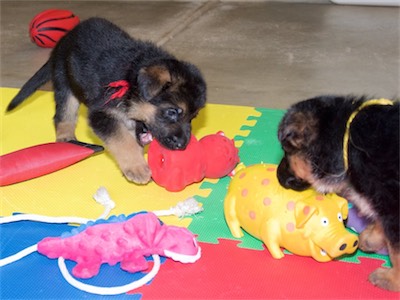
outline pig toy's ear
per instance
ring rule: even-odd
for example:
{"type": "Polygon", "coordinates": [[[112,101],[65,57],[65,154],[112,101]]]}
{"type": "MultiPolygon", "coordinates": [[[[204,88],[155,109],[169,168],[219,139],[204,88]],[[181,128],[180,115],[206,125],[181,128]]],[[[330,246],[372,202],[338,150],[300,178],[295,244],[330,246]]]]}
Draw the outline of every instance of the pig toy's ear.
{"type": "Polygon", "coordinates": [[[342,219],[345,220],[348,218],[349,210],[348,202],[346,199],[335,194],[327,194],[326,196],[325,194],[326,200],[327,201],[331,201],[336,202],[338,206],[342,216],[342,219]]]}
{"type": "Polygon", "coordinates": [[[340,208],[340,209],[342,216],[343,220],[346,220],[348,217],[349,209],[347,200],[343,199],[345,198],[338,197],[334,200],[337,201],[340,208]]]}
{"type": "Polygon", "coordinates": [[[298,201],[296,204],[295,208],[295,212],[296,228],[302,228],[314,214],[318,212],[317,208],[302,201],[298,201]]]}

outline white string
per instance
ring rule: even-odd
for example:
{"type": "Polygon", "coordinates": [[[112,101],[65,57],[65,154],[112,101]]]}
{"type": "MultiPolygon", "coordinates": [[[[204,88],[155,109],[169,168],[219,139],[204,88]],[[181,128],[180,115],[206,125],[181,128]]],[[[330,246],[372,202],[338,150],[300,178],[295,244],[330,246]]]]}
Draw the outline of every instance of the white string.
{"type": "Polygon", "coordinates": [[[165,216],[174,215],[181,218],[183,217],[192,215],[197,213],[203,211],[203,207],[198,204],[200,203],[195,200],[195,198],[190,197],[192,198],[189,198],[184,201],[178,202],[177,205],[167,210],[162,210],[154,211],[152,212],[158,216],[165,216]]]}
{"type": "Polygon", "coordinates": [[[106,188],[104,187],[100,187],[93,196],[96,202],[104,206],[105,209],[103,213],[98,219],[106,219],[106,218],[109,214],[114,207],[115,209],[115,203],[111,198],[106,188]]]}
{"type": "Polygon", "coordinates": [[[35,244],[15,254],[0,260],[0,267],[2,267],[6,265],[14,262],[19,260],[32,253],[37,251],[37,244],[35,244]]]}
{"type": "Polygon", "coordinates": [[[131,283],[122,286],[110,287],[102,287],[90,285],[84,283],[77,280],[71,276],[65,264],[65,258],[59,257],[58,261],[58,265],[63,276],[68,283],[74,287],[80,290],[90,293],[100,295],[114,295],[123,294],[138,288],[146,284],[154,278],[158,272],[160,268],[160,257],[157,255],[152,255],[154,263],[153,267],[151,271],[141,278],[131,283]]]}
{"type": "Polygon", "coordinates": [[[84,224],[92,220],[90,219],[78,217],[72,217],[62,216],[58,217],[44,216],[32,214],[19,214],[15,215],[2,217],[0,217],[0,224],[4,224],[13,222],[22,221],[32,221],[48,223],[55,223],[59,224],[66,223],[80,224],[84,224]]]}
{"type": "MultiPolygon", "coordinates": [[[[63,224],[65,223],[84,224],[92,220],[78,217],[54,217],[44,216],[32,214],[18,214],[16,215],[8,216],[0,218],[0,224],[5,224],[13,222],[24,221],[35,221],[37,222],[63,224]]],[[[37,243],[24,249],[15,254],[12,255],[5,258],[0,259],[0,267],[2,267],[19,260],[32,253],[37,251],[37,243]]]]}

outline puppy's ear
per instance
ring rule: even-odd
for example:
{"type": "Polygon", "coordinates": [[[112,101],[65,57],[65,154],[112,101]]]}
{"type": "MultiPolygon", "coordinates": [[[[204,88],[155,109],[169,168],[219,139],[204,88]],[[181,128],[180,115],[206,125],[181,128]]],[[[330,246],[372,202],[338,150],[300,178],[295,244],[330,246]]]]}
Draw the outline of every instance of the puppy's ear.
{"type": "Polygon", "coordinates": [[[318,132],[318,123],[315,117],[311,113],[299,112],[290,112],[285,115],[279,126],[278,134],[278,138],[285,152],[292,153],[306,148],[317,138],[318,132]]]}
{"type": "Polygon", "coordinates": [[[140,69],[137,81],[138,81],[138,86],[140,95],[143,99],[147,100],[151,99],[161,92],[165,85],[169,85],[171,81],[171,75],[169,71],[166,66],[160,65],[151,65],[153,66],[144,67],[140,69]]]}

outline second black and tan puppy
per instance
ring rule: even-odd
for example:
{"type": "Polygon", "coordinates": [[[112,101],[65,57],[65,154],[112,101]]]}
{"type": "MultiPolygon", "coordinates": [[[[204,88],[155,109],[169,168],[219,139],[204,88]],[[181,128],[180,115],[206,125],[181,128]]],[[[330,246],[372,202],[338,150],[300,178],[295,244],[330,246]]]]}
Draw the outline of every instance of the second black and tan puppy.
{"type": "Polygon", "coordinates": [[[311,186],[323,193],[337,193],[355,204],[364,215],[370,219],[371,223],[360,235],[360,246],[361,250],[376,252],[384,247],[388,248],[392,265],[391,269],[379,268],[368,277],[372,283],[382,288],[394,291],[400,291],[400,232],[399,155],[399,102],[385,99],[369,99],[365,97],[343,96],[321,96],[297,103],[290,108],[280,123],[278,137],[282,145],[285,155],[278,168],[278,179],[283,186],[297,190],[302,190],[311,186]]]}
{"type": "Polygon", "coordinates": [[[191,133],[191,121],[205,104],[206,98],[206,84],[199,70],[192,64],[178,60],[173,56],[152,43],[134,39],[115,25],[101,18],[92,18],[82,22],[61,39],[53,50],[49,59],[44,65],[22,88],[6,109],[11,111],[45,83],[51,80],[53,84],[56,109],[54,118],[57,141],[75,140],[75,129],[79,104],[84,103],[88,108],[88,116],[90,124],[94,131],[104,142],[107,148],[115,158],[120,168],[128,180],[141,184],[147,183],[151,177],[151,172],[143,156],[143,146],[151,140],[151,136],[155,137],[161,144],[170,149],[184,149],[188,144],[191,133]]]}

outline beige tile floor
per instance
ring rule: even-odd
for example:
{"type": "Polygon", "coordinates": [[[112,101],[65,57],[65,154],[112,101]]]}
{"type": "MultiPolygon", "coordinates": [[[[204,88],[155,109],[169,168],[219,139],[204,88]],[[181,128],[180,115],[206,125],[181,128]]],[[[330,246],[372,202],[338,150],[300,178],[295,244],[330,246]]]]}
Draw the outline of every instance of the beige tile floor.
{"type": "Polygon", "coordinates": [[[28,24],[35,14],[50,8],[70,9],[82,19],[94,16],[105,17],[126,29],[134,37],[155,41],[180,58],[191,61],[200,67],[208,84],[208,102],[214,103],[286,109],[292,102],[324,93],[364,93],[376,96],[390,97],[399,95],[399,58],[400,16],[398,7],[352,6],[341,6],[322,1],[308,3],[229,1],[188,2],[160,1],[1,1],[0,51],[1,65],[0,85],[4,87],[20,87],[47,59],[50,52],[31,43],[28,34],[28,24]]]}

